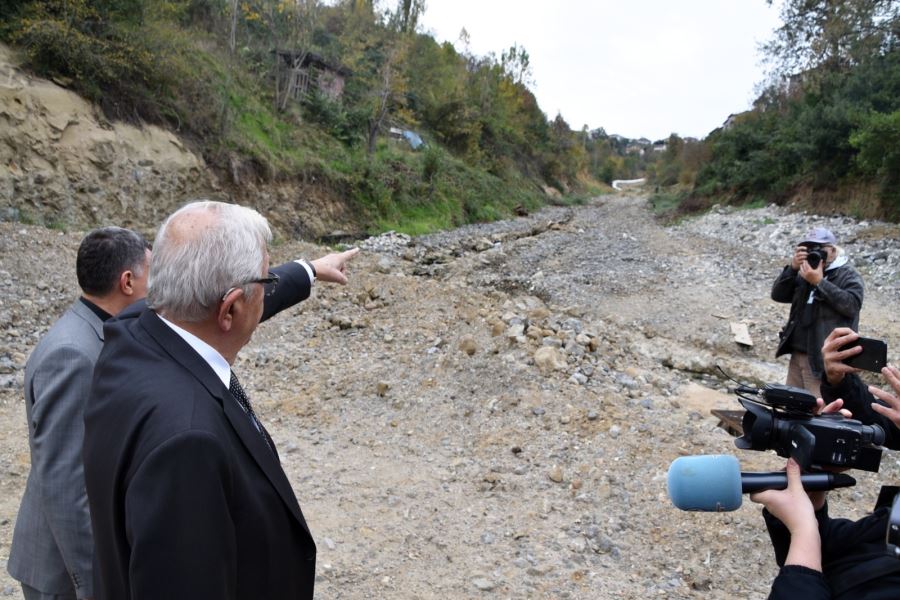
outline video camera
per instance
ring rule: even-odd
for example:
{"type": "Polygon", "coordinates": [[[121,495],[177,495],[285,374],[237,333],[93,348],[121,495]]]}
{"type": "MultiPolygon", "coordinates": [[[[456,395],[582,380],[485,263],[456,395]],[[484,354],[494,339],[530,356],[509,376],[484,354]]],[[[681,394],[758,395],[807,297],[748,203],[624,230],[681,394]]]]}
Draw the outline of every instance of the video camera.
{"type": "Polygon", "coordinates": [[[804,471],[811,469],[820,470],[826,467],[853,468],[873,472],[878,471],[882,454],[881,445],[885,438],[884,430],[878,425],[867,425],[839,414],[816,415],[816,397],[802,389],[778,384],[768,384],[759,389],[741,385],[733,390],[746,410],[742,422],[743,435],[734,442],[739,449],[772,450],[784,458],[794,457],[804,471]]]}

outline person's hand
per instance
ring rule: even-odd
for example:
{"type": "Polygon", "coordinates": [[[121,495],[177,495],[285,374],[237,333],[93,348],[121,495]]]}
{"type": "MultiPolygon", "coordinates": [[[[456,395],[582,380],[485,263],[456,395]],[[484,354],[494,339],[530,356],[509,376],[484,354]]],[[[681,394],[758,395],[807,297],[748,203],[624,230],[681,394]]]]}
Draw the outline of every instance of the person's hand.
{"type": "Polygon", "coordinates": [[[817,415],[824,415],[838,413],[847,418],[852,418],[852,414],[850,410],[843,408],[843,400],[839,398],[826,405],[822,398],[817,398],[816,401],[817,406],[814,412],[817,415]]]}
{"type": "Polygon", "coordinates": [[[750,499],[754,502],[763,504],[771,514],[780,520],[788,529],[792,533],[811,527],[818,528],[812,504],[802,485],[800,468],[798,463],[792,458],[788,460],[786,469],[788,486],[785,490],[767,490],[751,494],[750,499]]]}
{"type": "Polygon", "coordinates": [[[858,372],[859,370],[844,363],[843,361],[864,351],[861,346],[854,346],[841,351],[841,348],[857,340],[860,336],[851,329],[846,327],[840,327],[834,329],[825,340],[822,349],[823,364],[827,382],[833,386],[840,384],[846,374],[858,372]]]}
{"type": "Polygon", "coordinates": [[[801,266],[806,260],[807,254],[808,254],[806,246],[796,246],[792,257],[791,264],[791,268],[796,271],[800,270],[801,266]]]}
{"type": "Polygon", "coordinates": [[[800,266],[799,275],[811,285],[816,286],[821,282],[824,277],[824,261],[820,261],[819,265],[815,269],[810,266],[808,262],[804,260],[800,266]]]}
{"type": "Polygon", "coordinates": [[[868,388],[871,394],[886,404],[873,403],[872,407],[874,411],[888,418],[898,427],[900,427],[900,369],[894,366],[888,365],[880,370],[894,391],[893,395],[874,386],[868,388]]]}
{"type": "Polygon", "coordinates": [[[767,490],[749,495],[751,501],[763,504],[771,514],[781,521],[788,529],[791,535],[791,543],[785,564],[801,565],[821,572],[821,540],[812,502],[802,486],[800,468],[796,461],[789,459],[786,467],[788,486],[785,490],[767,490]]]}
{"type": "Polygon", "coordinates": [[[359,252],[359,248],[354,248],[340,253],[332,253],[312,261],[311,264],[315,267],[317,280],[342,284],[346,284],[348,280],[346,275],[347,263],[355,257],[359,252]]]}

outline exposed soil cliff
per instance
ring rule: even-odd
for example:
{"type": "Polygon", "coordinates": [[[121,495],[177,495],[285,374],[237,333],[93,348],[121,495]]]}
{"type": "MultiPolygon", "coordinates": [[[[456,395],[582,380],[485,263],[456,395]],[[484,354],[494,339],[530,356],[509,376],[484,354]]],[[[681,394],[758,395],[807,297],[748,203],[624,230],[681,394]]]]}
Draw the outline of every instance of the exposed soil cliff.
{"type": "Polygon", "coordinates": [[[358,216],[344,203],[341,194],[315,181],[263,182],[238,157],[231,160],[231,168],[221,173],[207,168],[202,158],[172,132],[151,125],[139,126],[105,120],[96,107],[56,83],[30,75],[21,69],[15,51],[0,43],[0,219],[79,229],[112,224],[148,230],[184,201],[199,197],[212,197],[252,205],[267,215],[282,238],[316,238],[337,228],[357,229],[358,216]]]}

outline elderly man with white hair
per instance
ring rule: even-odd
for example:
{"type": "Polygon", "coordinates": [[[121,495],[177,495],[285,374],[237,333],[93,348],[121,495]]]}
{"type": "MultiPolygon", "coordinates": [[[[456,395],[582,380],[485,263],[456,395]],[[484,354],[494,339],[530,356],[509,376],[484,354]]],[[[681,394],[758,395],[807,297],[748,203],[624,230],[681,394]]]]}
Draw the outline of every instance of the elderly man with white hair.
{"type": "Polygon", "coordinates": [[[267,246],[272,234],[265,219],[252,209],[211,201],[189,203],[166,220],[156,236],[146,307],[126,310],[106,326],[106,342],[96,366],[93,386],[85,413],[84,464],[95,542],[94,592],[98,599],[305,599],[313,596],[316,548],[289,481],[281,467],[277,450],[231,365],[260,322],[308,297],[314,279],[346,284],[346,264],[359,250],[330,254],[312,262],[296,261],[270,270],[267,246]]]}

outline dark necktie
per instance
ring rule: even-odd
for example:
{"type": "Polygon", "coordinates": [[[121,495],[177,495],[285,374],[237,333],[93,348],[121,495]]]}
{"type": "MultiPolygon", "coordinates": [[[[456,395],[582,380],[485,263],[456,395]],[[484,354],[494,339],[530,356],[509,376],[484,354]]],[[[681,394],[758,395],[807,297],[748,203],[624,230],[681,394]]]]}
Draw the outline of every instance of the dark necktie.
{"type": "Polygon", "coordinates": [[[255,414],[250,402],[249,398],[241,385],[234,372],[232,370],[230,379],[229,390],[248,416],[255,428],[259,431],[270,451],[274,451],[274,445],[269,435],[255,414]]]}

